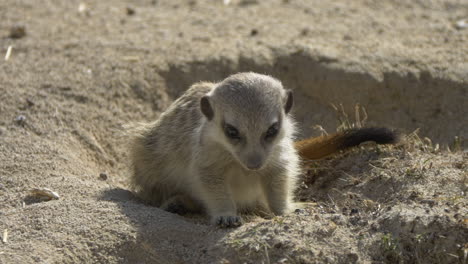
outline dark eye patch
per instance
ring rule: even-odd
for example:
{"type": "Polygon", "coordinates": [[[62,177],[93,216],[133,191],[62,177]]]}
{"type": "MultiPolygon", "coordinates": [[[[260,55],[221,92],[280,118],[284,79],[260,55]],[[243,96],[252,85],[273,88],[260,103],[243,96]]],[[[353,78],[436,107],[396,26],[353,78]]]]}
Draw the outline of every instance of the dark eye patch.
{"type": "Polygon", "coordinates": [[[224,126],[224,132],[227,137],[231,139],[239,140],[241,137],[239,132],[238,129],[233,126],[229,124],[225,123],[224,126]]]}
{"type": "Polygon", "coordinates": [[[272,139],[278,134],[279,130],[279,124],[280,123],[276,122],[275,123],[271,125],[268,129],[265,134],[265,138],[266,140],[270,140],[272,139]]]}

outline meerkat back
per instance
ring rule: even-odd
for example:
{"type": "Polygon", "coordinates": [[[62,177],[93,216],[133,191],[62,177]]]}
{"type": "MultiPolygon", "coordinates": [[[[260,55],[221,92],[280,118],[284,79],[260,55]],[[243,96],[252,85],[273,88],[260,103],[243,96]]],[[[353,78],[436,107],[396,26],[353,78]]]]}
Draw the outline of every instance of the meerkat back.
{"type": "Polygon", "coordinates": [[[144,124],[139,124],[132,132],[133,139],[130,148],[133,171],[130,182],[137,195],[143,199],[157,206],[161,206],[167,199],[176,194],[182,191],[184,183],[185,185],[190,173],[187,166],[191,161],[194,134],[200,125],[202,117],[200,109],[200,98],[213,89],[213,84],[209,83],[197,83],[192,86],[167,109],[155,122],[144,124]]]}

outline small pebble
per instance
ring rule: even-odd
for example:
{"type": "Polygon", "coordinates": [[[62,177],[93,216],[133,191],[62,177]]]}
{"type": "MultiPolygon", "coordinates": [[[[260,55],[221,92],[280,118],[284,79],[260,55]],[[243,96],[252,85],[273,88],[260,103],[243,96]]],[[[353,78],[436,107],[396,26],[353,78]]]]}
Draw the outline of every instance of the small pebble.
{"type": "Polygon", "coordinates": [[[32,196],[46,200],[57,200],[60,198],[59,194],[47,188],[34,188],[36,189],[32,189],[30,195],[32,195],[32,196]]]}
{"type": "Polygon", "coordinates": [[[3,243],[7,243],[8,241],[8,229],[4,229],[2,237],[2,241],[3,243]]]}
{"type": "Polygon", "coordinates": [[[303,28],[300,33],[301,36],[308,36],[310,33],[310,29],[308,28],[303,28]]]}
{"type": "Polygon", "coordinates": [[[189,6],[191,7],[195,7],[197,5],[197,1],[195,0],[190,0],[188,3],[189,6]]]}
{"type": "Polygon", "coordinates": [[[26,99],[27,106],[30,107],[34,106],[36,104],[30,99],[26,99]]]}
{"type": "Polygon", "coordinates": [[[349,263],[357,263],[358,259],[359,261],[359,256],[355,253],[348,253],[347,256],[347,261],[349,261],[349,263]]]}
{"type": "Polygon", "coordinates": [[[294,212],[297,214],[299,214],[303,215],[307,212],[303,209],[299,208],[297,210],[296,208],[294,212]]]}
{"type": "Polygon", "coordinates": [[[131,16],[135,14],[135,9],[134,9],[130,7],[126,7],[126,14],[130,16],[131,16]]]}
{"type": "Polygon", "coordinates": [[[238,5],[240,6],[244,6],[253,5],[259,4],[259,1],[257,0],[241,0],[238,5]]]}
{"type": "Polygon", "coordinates": [[[26,31],[25,26],[21,25],[15,25],[10,28],[9,37],[14,39],[18,39],[24,37],[26,35],[26,31]]]}
{"type": "Polygon", "coordinates": [[[460,20],[455,23],[455,27],[458,29],[463,29],[468,28],[468,21],[466,20],[460,20]]]}
{"type": "Polygon", "coordinates": [[[102,172],[101,174],[100,172],[99,178],[104,181],[108,179],[108,175],[106,173],[102,172]]]}
{"type": "Polygon", "coordinates": [[[26,122],[26,117],[23,115],[19,115],[15,118],[15,122],[20,125],[24,125],[26,122]]]}
{"type": "Polygon", "coordinates": [[[80,3],[78,7],[78,11],[79,13],[83,13],[87,11],[88,8],[86,4],[84,3],[80,3]]]}
{"type": "Polygon", "coordinates": [[[251,36],[255,36],[259,34],[257,33],[259,33],[257,29],[252,29],[250,33],[251,36]]]}
{"type": "Polygon", "coordinates": [[[283,245],[284,244],[280,241],[276,243],[275,242],[274,247],[278,249],[282,247],[283,245]]]}

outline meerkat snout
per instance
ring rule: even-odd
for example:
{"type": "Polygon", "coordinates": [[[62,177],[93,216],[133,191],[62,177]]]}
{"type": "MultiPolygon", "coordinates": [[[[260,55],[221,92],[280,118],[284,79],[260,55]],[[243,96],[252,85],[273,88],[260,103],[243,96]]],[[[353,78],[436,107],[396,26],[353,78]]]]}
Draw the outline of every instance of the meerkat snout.
{"type": "Polygon", "coordinates": [[[256,170],[260,169],[263,165],[264,164],[264,160],[263,155],[257,152],[255,152],[247,156],[247,160],[244,163],[249,170],[256,170]]]}

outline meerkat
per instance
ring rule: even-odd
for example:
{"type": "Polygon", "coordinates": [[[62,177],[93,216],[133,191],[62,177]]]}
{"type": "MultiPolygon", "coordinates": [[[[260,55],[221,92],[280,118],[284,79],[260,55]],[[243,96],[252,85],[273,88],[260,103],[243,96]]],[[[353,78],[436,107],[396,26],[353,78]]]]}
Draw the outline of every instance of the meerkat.
{"type": "Polygon", "coordinates": [[[371,135],[376,136],[382,142],[390,141],[381,135],[389,132],[380,130],[348,133],[341,133],[331,136],[294,142],[295,123],[291,115],[293,103],[293,95],[291,91],[284,88],[280,81],[270,76],[249,72],[234,74],[218,83],[201,82],[193,85],[179,98],[154,122],[141,125],[133,131],[134,139],[131,145],[131,158],[133,166],[131,185],[138,196],[167,211],[178,213],[185,211],[205,211],[210,216],[212,223],[224,227],[234,227],[242,224],[241,212],[262,208],[276,215],[286,214],[294,208],[293,195],[301,170],[301,154],[305,159],[321,157],[356,144],[361,140],[374,140],[371,135]]]}

